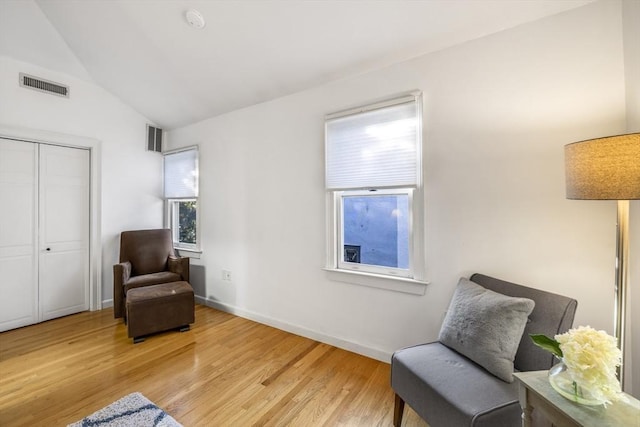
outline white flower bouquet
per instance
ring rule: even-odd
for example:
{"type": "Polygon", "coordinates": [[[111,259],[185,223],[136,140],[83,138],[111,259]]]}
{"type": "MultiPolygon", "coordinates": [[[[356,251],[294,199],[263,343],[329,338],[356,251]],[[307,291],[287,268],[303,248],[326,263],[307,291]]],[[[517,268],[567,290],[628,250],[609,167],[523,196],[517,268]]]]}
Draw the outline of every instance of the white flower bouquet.
{"type": "MultiPolygon", "coordinates": [[[[556,335],[554,340],[543,335],[530,335],[535,344],[559,357],[566,366],[566,372],[572,383],[572,393],[576,398],[576,402],[584,395],[588,395],[591,400],[605,404],[626,399],[622,393],[620,383],[616,375],[617,368],[621,363],[621,352],[617,347],[615,338],[602,331],[597,331],[590,327],[582,326],[562,334],[556,335]]],[[[552,385],[557,389],[553,381],[552,385]]]]}

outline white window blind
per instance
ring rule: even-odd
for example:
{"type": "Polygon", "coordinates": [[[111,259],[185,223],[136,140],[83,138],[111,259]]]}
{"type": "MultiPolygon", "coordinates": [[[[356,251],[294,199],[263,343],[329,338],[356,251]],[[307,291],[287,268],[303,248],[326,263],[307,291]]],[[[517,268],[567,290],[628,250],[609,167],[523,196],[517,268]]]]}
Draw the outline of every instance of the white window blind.
{"type": "Polygon", "coordinates": [[[198,196],[198,151],[196,147],[190,149],[167,153],[164,156],[164,198],[194,198],[198,196]]]}
{"type": "Polygon", "coordinates": [[[411,100],[339,117],[331,117],[326,120],[326,186],[328,190],[339,190],[381,188],[416,187],[419,183],[420,153],[419,146],[420,128],[418,98],[411,96],[411,100]]]}

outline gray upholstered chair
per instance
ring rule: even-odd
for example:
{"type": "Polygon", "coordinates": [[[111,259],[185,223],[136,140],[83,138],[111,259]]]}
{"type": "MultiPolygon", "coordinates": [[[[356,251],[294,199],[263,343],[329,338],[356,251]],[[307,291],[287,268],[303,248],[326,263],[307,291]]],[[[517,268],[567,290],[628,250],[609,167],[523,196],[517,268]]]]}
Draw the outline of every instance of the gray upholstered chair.
{"type": "Polygon", "coordinates": [[[152,229],[147,230],[126,231],[121,233],[119,263],[113,266],[114,282],[114,318],[125,317],[126,294],[130,289],[165,283],[181,281],[189,282],[189,257],[177,257],[174,250],[170,229],[152,229]]]}
{"type": "MultiPolygon", "coordinates": [[[[393,354],[391,366],[391,384],[395,393],[394,426],[401,426],[405,401],[432,427],[484,426],[489,427],[516,427],[521,425],[521,410],[518,400],[518,382],[508,382],[495,376],[478,364],[439,341],[398,350],[393,354]]],[[[524,332],[517,348],[514,365],[516,371],[547,370],[554,364],[552,354],[534,346],[528,334],[539,333],[552,337],[571,328],[577,304],[576,300],[547,292],[514,284],[479,274],[475,274],[469,279],[474,283],[500,294],[512,297],[527,298],[536,303],[529,317],[523,319],[524,332]]]]}

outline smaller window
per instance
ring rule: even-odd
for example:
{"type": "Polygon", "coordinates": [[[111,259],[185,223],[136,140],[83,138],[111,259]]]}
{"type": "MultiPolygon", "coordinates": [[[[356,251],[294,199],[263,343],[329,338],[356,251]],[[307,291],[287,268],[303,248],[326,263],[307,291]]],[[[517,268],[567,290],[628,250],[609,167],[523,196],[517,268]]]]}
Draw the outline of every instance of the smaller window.
{"type": "Polygon", "coordinates": [[[174,248],[198,251],[200,247],[199,240],[198,197],[198,151],[196,146],[164,153],[164,195],[166,206],[165,224],[172,230],[174,248]]]}
{"type": "Polygon", "coordinates": [[[169,200],[169,222],[173,237],[174,245],[179,248],[197,250],[197,199],[191,199],[189,200],[169,200]]]}

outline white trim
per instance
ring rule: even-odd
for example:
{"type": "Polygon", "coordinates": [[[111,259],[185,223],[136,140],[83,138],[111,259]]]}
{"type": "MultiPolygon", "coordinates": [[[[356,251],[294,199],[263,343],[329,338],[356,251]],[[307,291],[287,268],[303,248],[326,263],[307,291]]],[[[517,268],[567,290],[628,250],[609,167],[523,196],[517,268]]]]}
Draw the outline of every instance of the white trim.
{"type": "Polygon", "coordinates": [[[201,258],[202,250],[189,249],[178,247],[174,247],[174,249],[178,252],[179,256],[184,257],[192,258],[195,259],[199,259],[201,258]]]}
{"type": "Polygon", "coordinates": [[[329,280],[387,290],[416,295],[424,295],[426,291],[426,287],[430,282],[410,278],[377,274],[366,272],[332,268],[323,268],[327,273],[329,280]]]}
{"type": "Polygon", "coordinates": [[[191,145],[193,146],[188,146],[170,150],[162,151],[162,155],[173,154],[180,152],[194,150],[198,152],[198,158],[199,156],[199,146],[197,145],[191,145]]]}
{"type": "Polygon", "coordinates": [[[91,162],[90,173],[91,180],[90,195],[90,249],[89,282],[89,309],[93,311],[102,309],[102,276],[101,215],[101,141],[91,138],[64,134],[34,129],[21,128],[0,124],[0,137],[8,139],[78,148],[89,149],[91,162]]]}
{"type": "Polygon", "coordinates": [[[197,302],[204,301],[204,305],[216,309],[244,318],[282,330],[287,332],[321,342],[349,351],[369,357],[386,363],[390,363],[392,353],[345,339],[329,335],[297,325],[271,317],[262,315],[250,310],[243,309],[233,305],[224,303],[207,298],[197,297],[197,302]]]}
{"type": "Polygon", "coordinates": [[[421,91],[414,91],[402,94],[379,101],[351,108],[328,114],[324,117],[326,121],[375,110],[397,105],[416,102],[421,95],[421,91]]]}

